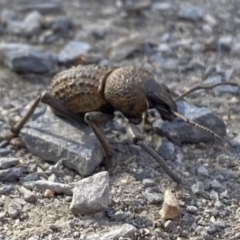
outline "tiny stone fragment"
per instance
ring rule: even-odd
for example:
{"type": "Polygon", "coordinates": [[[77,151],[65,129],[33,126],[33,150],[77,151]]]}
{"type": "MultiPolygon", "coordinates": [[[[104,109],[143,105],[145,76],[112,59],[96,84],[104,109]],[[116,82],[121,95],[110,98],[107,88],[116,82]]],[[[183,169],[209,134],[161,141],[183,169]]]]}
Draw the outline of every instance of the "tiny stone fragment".
{"type": "Polygon", "coordinates": [[[193,193],[196,194],[202,194],[204,191],[204,186],[203,182],[198,182],[194,184],[193,184],[191,188],[193,193]]]}
{"type": "Polygon", "coordinates": [[[27,202],[28,202],[32,203],[36,201],[36,197],[34,193],[22,186],[21,186],[19,190],[20,190],[20,191],[23,195],[24,200],[27,202]]]}
{"type": "Polygon", "coordinates": [[[146,188],[142,193],[143,195],[147,200],[150,204],[154,204],[158,203],[162,201],[162,197],[159,193],[155,192],[152,188],[148,187],[150,188],[146,188]]]}
{"type": "Polygon", "coordinates": [[[207,168],[203,167],[205,166],[200,166],[197,170],[198,175],[202,177],[208,177],[209,175],[207,168]]]}
{"type": "Polygon", "coordinates": [[[43,195],[45,196],[43,197],[52,198],[54,197],[54,194],[52,190],[48,189],[45,190],[43,195]]]}
{"type": "Polygon", "coordinates": [[[180,209],[178,201],[171,191],[170,190],[166,190],[164,194],[164,201],[162,207],[162,208],[159,213],[160,213],[161,217],[166,220],[172,219],[176,218],[179,214],[180,213],[180,209]]]}
{"type": "Polygon", "coordinates": [[[72,201],[70,207],[71,211],[75,214],[80,214],[82,215],[95,213],[103,211],[107,208],[110,200],[109,199],[109,177],[108,172],[101,172],[82,180],[78,182],[75,186],[73,190],[73,196],[72,201]]]}
{"type": "Polygon", "coordinates": [[[178,13],[178,18],[184,20],[195,22],[199,22],[202,21],[205,13],[205,10],[202,8],[198,6],[194,6],[188,3],[186,5],[185,3],[178,13]]]}
{"type": "Polygon", "coordinates": [[[188,206],[187,209],[188,212],[192,213],[196,213],[198,209],[196,206],[188,206]]]}
{"type": "Polygon", "coordinates": [[[74,59],[83,54],[86,54],[91,48],[91,47],[88,43],[75,41],[71,41],[73,42],[68,43],[59,54],[58,57],[58,61],[60,64],[64,64],[66,65],[71,63],[75,60],[74,59]]]}

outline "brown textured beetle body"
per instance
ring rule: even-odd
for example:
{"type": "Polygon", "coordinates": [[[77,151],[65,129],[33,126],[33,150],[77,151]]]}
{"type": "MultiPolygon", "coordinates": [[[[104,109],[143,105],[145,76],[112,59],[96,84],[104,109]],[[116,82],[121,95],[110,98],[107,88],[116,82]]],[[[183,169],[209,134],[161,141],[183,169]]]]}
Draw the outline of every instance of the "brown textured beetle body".
{"type": "Polygon", "coordinates": [[[116,69],[94,65],[80,66],[61,72],[55,76],[50,87],[50,94],[63,102],[63,103],[71,112],[82,114],[93,111],[99,111],[104,113],[111,114],[115,111],[121,111],[128,119],[134,123],[138,123],[141,121],[142,115],[149,107],[156,107],[159,111],[164,120],[172,120],[171,110],[176,111],[176,105],[172,98],[167,94],[166,87],[163,85],[157,84],[150,73],[142,69],[131,66],[118,68],[116,69]]]}
{"type": "MultiPolygon", "coordinates": [[[[171,178],[179,184],[182,180],[171,172],[164,161],[149,147],[144,142],[144,138],[134,124],[138,124],[142,119],[142,114],[146,112],[148,108],[156,108],[160,114],[163,120],[172,120],[177,117],[190,124],[210,133],[221,140],[221,137],[205,127],[191,121],[177,112],[177,108],[174,100],[172,99],[170,90],[164,84],[160,84],[156,82],[151,74],[143,69],[130,66],[118,68],[111,68],[95,65],[81,66],[82,65],[63,71],[54,77],[50,86],[50,92],[42,94],[36,98],[32,105],[23,118],[18,121],[11,129],[9,133],[0,136],[0,140],[5,140],[10,141],[19,134],[22,128],[31,116],[39,103],[42,102],[50,106],[53,112],[57,115],[67,119],[79,121],[84,117],[84,121],[88,124],[101,144],[106,160],[111,160],[113,153],[101,129],[101,125],[112,119],[114,111],[120,111],[130,122],[127,127],[127,132],[128,136],[133,143],[139,146],[157,161],[171,178]]],[[[196,87],[188,91],[189,93],[197,89],[196,87]]]]}

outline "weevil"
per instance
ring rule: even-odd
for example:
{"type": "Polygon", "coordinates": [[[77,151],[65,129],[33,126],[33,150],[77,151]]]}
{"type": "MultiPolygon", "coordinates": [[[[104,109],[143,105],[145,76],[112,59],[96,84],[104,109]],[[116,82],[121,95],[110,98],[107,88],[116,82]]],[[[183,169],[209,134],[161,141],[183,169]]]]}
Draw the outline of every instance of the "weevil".
{"type": "MultiPolygon", "coordinates": [[[[163,120],[171,121],[178,117],[185,121],[210,133],[219,138],[219,136],[210,130],[196,123],[192,122],[178,113],[175,101],[171,96],[170,91],[166,85],[157,83],[152,74],[140,68],[129,66],[117,68],[112,68],[103,66],[91,65],[84,66],[80,65],[60,72],[52,79],[49,92],[45,92],[36,98],[29,110],[24,117],[11,128],[11,132],[1,137],[1,138],[9,141],[20,133],[21,129],[33,113],[39,103],[42,102],[49,105],[55,115],[61,117],[78,121],[85,121],[90,127],[95,134],[103,149],[106,159],[111,160],[113,153],[105,136],[98,126],[114,118],[114,111],[120,111],[129,121],[127,132],[128,136],[133,143],[138,145],[154,158],[164,169],[171,178],[179,184],[182,180],[172,172],[158,154],[145,143],[143,137],[135,125],[139,124],[142,120],[142,116],[148,109],[153,108],[157,109],[163,120]]],[[[193,90],[204,88],[200,86],[193,90]]]]}

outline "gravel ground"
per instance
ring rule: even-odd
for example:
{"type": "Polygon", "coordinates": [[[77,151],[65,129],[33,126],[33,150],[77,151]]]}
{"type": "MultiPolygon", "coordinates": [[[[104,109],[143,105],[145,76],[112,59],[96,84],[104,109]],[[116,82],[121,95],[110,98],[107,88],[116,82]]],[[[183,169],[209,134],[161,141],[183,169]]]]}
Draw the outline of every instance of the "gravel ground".
{"type": "MultiPolygon", "coordinates": [[[[183,178],[183,186],[179,187],[140,149],[127,141],[115,143],[116,138],[125,139],[122,129],[125,123],[120,116],[116,116],[116,124],[109,125],[108,136],[113,137],[112,145],[117,166],[109,172],[109,197],[107,187],[102,197],[108,202],[104,210],[97,213],[77,214],[71,209],[75,195],[68,194],[73,183],[78,183],[79,188],[86,186],[78,172],[45,160],[32,153],[27,148],[4,142],[0,143],[0,239],[117,239],[186,240],[240,239],[239,226],[240,209],[239,202],[240,197],[239,162],[240,157],[239,112],[239,87],[224,86],[211,90],[200,90],[188,96],[187,101],[195,106],[208,108],[225,122],[227,134],[224,140],[224,150],[220,150],[212,143],[183,144],[179,146],[164,139],[160,148],[168,166],[183,178]],[[159,212],[163,204],[165,190],[171,190],[180,205],[180,214],[172,219],[164,220],[159,212]],[[32,189],[27,182],[41,180],[42,188],[35,185],[32,189]],[[56,189],[49,182],[67,184],[56,189]]],[[[10,49],[0,44],[0,128],[3,132],[19,119],[27,105],[40,93],[46,90],[55,74],[75,63],[92,62],[99,64],[119,67],[131,64],[145,68],[154,73],[157,81],[163,82],[176,92],[181,93],[200,83],[217,83],[221,81],[230,81],[239,83],[240,47],[240,4],[238,0],[226,1],[222,0],[208,1],[126,1],[62,1],[58,0],[42,1],[19,0],[15,1],[0,0],[0,39],[3,44],[17,43],[32,46],[30,50],[20,45],[20,56],[17,60],[16,48],[10,49]],[[77,41],[81,43],[60,60],[59,54],[70,41],[77,41]],[[30,58],[27,67],[23,64],[27,61],[22,55],[28,51],[32,53],[33,48],[50,55],[42,55],[38,53],[30,58]],[[26,16],[34,11],[38,11],[30,19],[26,21],[26,16]],[[5,8],[15,12],[6,14],[5,8]],[[34,63],[36,58],[41,58],[41,62],[34,63]]],[[[149,129],[143,134],[153,143],[157,136],[149,129]]],[[[92,175],[105,171],[105,166],[99,165],[92,175]]],[[[108,181],[108,174],[100,179],[108,181]]]]}

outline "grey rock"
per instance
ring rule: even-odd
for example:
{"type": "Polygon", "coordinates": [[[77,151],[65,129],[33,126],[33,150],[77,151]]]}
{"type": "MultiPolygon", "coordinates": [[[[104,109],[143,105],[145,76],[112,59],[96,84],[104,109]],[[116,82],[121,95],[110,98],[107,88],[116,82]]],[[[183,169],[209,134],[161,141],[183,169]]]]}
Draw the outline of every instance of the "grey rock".
{"type": "Polygon", "coordinates": [[[213,201],[215,201],[219,199],[218,193],[215,191],[211,191],[209,195],[209,198],[213,201]]]}
{"type": "Polygon", "coordinates": [[[46,31],[41,35],[39,36],[38,41],[41,44],[51,44],[55,42],[59,39],[59,36],[56,34],[51,30],[47,31],[46,31]]]}
{"type": "Polygon", "coordinates": [[[213,31],[211,27],[212,26],[207,25],[209,24],[204,24],[202,29],[205,34],[210,35],[211,35],[213,31]]]}
{"type": "Polygon", "coordinates": [[[48,181],[56,182],[60,182],[59,181],[57,177],[56,174],[52,174],[48,177],[48,181]]]}
{"type": "Polygon", "coordinates": [[[22,186],[21,186],[19,190],[23,195],[24,200],[28,202],[32,203],[36,202],[36,195],[31,191],[22,186]]]}
{"type": "Polygon", "coordinates": [[[13,20],[15,21],[9,21],[7,24],[7,28],[8,32],[29,37],[37,33],[41,28],[41,24],[43,20],[43,18],[39,12],[35,11],[28,14],[23,21],[13,20]]]}
{"type": "Polygon", "coordinates": [[[17,180],[21,177],[26,173],[26,169],[25,167],[22,167],[18,168],[11,168],[4,170],[0,170],[0,181],[5,181],[9,182],[17,180]]]}
{"type": "Polygon", "coordinates": [[[222,76],[220,75],[212,75],[214,76],[210,76],[202,82],[204,83],[202,84],[206,85],[210,85],[214,84],[221,83],[222,79],[222,76]]]}
{"type": "Polygon", "coordinates": [[[171,58],[164,58],[160,55],[156,54],[158,55],[154,54],[156,55],[151,56],[150,59],[153,63],[157,65],[158,67],[159,68],[165,71],[174,71],[178,70],[178,60],[171,58]]]}
{"type": "Polygon", "coordinates": [[[219,210],[219,209],[223,209],[224,208],[224,204],[219,200],[216,200],[214,203],[214,207],[219,210]]]}
{"type": "Polygon", "coordinates": [[[14,188],[14,186],[12,185],[2,185],[0,188],[0,195],[8,195],[14,188]]]}
{"type": "Polygon", "coordinates": [[[233,37],[229,35],[227,36],[223,36],[219,38],[218,43],[218,50],[220,53],[225,52],[230,52],[231,50],[233,38],[233,37]]]}
{"type": "Polygon", "coordinates": [[[213,181],[209,182],[211,188],[215,190],[225,189],[224,188],[224,187],[218,180],[214,179],[213,181]]]}
{"type": "Polygon", "coordinates": [[[23,22],[24,28],[24,35],[29,36],[31,36],[36,33],[41,29],[41,22],[43,21],[43,17],[39,12],[35,11],[34,11],[30,13],[25,17],[25,18],[23,22]]]}
{"type": "Polygon", "coordinates": [[[165,43],[161,43],[158,47],[158,51],[162,53],[171,54],[173,53],[171,48],[169,44],[165,43]]]}
{"type": "Polygon", "coordinates": [[[15,166],[17,163],[18,165],[19,160],[18,158],[8,157],[10,158],[4,157],[6,158],[0,158],[0,169],[5,169],[15,166]]]}
{"type": "Polygon", "coordinates": [[[36,181],[40,179],[40,178],[39,174],[35,172],[36,173],[32,173],[25,176],[21,178],[21,181],[24,182],[36,181]]]}
{"type": "Polygon", "coordinates": [[[57,1],[56,3],[50,2],[45,2],[37,3],[27,4],[23,7],[22,11],[27,11],[25,12],[34,11],[39,11],[41,13],[45,14],[49,13],[54,14],[58,14],[63,12],[62,7],[62,6],[61,2],[57,1]]]}
{"type": "Polygon", "coordinates": [[[104,240],[109,239],[113,240],[128,239],[134,239],[135,235],[134,235],[137,231],[137,229],[133,226],[130,224],[129,224],[126,223],[121,226],[118,226],[114,229],[108,229],[108,232],[100,235],[96,234],[87,236],[85,239],[86,240],[94,240],[92,239],[104,240]]]}
{"type": "Polygon", "coordinates": [[[150,204],[155,204],[163,201],[163,196],[156,192],[155,189],[148,187],[150,188],[146,188],[142,193],[142,194],[147,200],[150,204]]]}
{"type": "Polygon", "coordinates": [[[79,214],[83,215],[87,214],[91,214],[103,211],[107,208],[110,200],[109,197],[109,177],[108,172],[104,171],[106,172],[101,172],[80,181],[76,184],[73,190],[73,198],[70,207],[71,211],[75,214],[79,214]]]}
{"type": "Polygon", "coordinates": [[[191,45],[191,49],[193,53],[199,53],[203,51],[204,50],[204,46],[200,43],[197,42],[191,45]]]}
{"type": "Polygon", "coordinates": [[[227,189],[221,193],[220,196],[222,198],[229,199],[229,193],[227,189]]]}
{"type": "Polygon", "coordinates": [[[144,37],[141,35],[137,33],[135,33],[120,39],[116,42],[115,42],[107,49],[106,50],[106,55],[107,55],[109,60],[116,62],[120,62],[120,61],[125,59],[126,58],[131,54],[137,50],[141,49],[144,42],[144,37]]]}
{"type": "Polygon", "coordinates": [[[52,28],[53,32],[56,34],[63,36],[67,36],[69,35],[69,31],[73,28],[73,24],[71,20],[67,18],[62,18],[57,20],[53,23],[52,28]]]}
{"type": "Polygon", "coordinates": [[[151,169],[148,169],[144,170],[135,174],[135,178],[139,181],[142,181],[147,178],[151,178],[153,173],[151,169]]]}
{"type": "Polygon", "coordinates": [[[71,169],[75,170],[80,174],[84,176],[91,174],[94,170],[103,160],[103,155],[98,142],[95,136],[91,131],[89,127],[83,124],[79,123],[78,126],[65,121],[57,117],[47,108],[45,114],[30,122],[21,132],[21,136],[27,147],[32,153],[46,160],[56,163],[58,160],[63,159],[63,165],[71,169]]]}
{"type": "Polygon", "coordinates": [[[0,19],[0,23],[5,26],[6,25],[10,22],[15,20],[17,19],[17,15],[16,12],[13,11],[9,9],[4,9],[2,12],[0,19]]]}
{"type": "Polygon", "coordinates": [[[196,213],[198,209],[196,206],[187,206],[187,211],[191,213],[196,213]]]}
{"type": "Polygon", "coordinates": [[[67,64],[65,65],[72,63],[74,60],[75,59],[83,54],[86,54],[91,48],[91,47],[88,43],[75,41],[71,41],[73,42],[68,43],[59,54],[58,57],[58,62],[61,64],[67,64]]]}
{"type": "Polygon", "coordinates": [[[239,56],[240,54],[240,43],[236,43],[234,44],[233,45],[231,51],[232,56],[239,56]]]}
{"type": "Polygon", "coordinates": [[[175,148],[174,144],[167,139],[165,138],[158,138],[157,141],[157,145],[155,149],[158,153],[159,154],[165,159],[168,160],[175,160],[176,158],[175,148]]]}
{"type": "Polygon", "coordinates": [[[21,206],[22,205],[18,204],[14,199],[10,201],[7,206],[7,211],[8,215],[12,218],[17,218],[19,215],[21,211],[21,206]]]}
{"type": "Polygon", "coordinates": [[[199,22],[202,21],[205,13],[205,10],[202,8],[198,6],[194,6],[188,3],[186,5],[185,3],[179,11],[178,14],[178,18],[184,20],[195,22],[199,22]]]}
{"type": "Polygon", "coordinates": [[[193,193],[196,194],[200,194],[204,193],[204,186],[203,182],[198,182],[195,184],[193,184],[191,188],[193,193]]]}
{"type": "Polygon", "coordinates": [[[113,217],[115,221],[123,221],[129,218],[133,215],[131,212],[127,211],[128,212],[123,211],[119,210],[121,211],[117,211],[113,216],[113,217]]]}
{"type": "MultiPolygon", "coordinates": [[[[192,143],[207,142],[215,140],[213,136],[207,132],[200,129],[177,119],[172,122],[162,121],[160,118],[153,123],[153,128],[158,134],[167,138],[174,143],[178,145],[185,143],[192,143]]],[[[201,107],[201,108],[191,105],[184,101],[178,101],[177,104],[178,112],[193,121],[210,129],[222,137],[226,135],[226,127],[223,121],[219,117],[215,115],[207,108],[201,107]]]]}
{"type": "Polygon", "coordinates": [[[37,188],[39,190],[43,192],[44,191],[47,189],[49,189],[53,191],[54,193],[61,194],[72,195],[72,186],[68,185],[69,184],[57,183],[45,180],[38,180],[36,181],[28,182],[24,182],[23,184],[26,188],[33,189],[37,188]]]}
{"type": "Polygon", "coordinates": [[[94,29],[90,30],[91,35],[97,40],[104,39],[106,34],[106,30],[104,29],[96,28],[98,29],[94,29]]]}
{"type": "Polygon", "coordinates": [[[174,9],[174,5],[168,2],[156,2],[152,4],[151,8],[152,10],[167,11],[172,10],[174,9]]]}
{"type": "Polygon", "coordinates": [[[213,240],[213,239],[206,231],[202,231],[201,234],[203,240],[213,240]]]}
{"type": "Polygon", "coordinates": [[[209,176],[208,169],[207,170],[204,166],[200,166],[197,170],[198,176],[204,177],[208,177],[209,176]]]}
{"type": "Polygon", "coordinates": [[[21,73],[46,73],[50,71],[53,67],[55,63],[55,58],[51,55],[35,49],[29,46],[29,45],[17,43],[1,43],[0,46],[0,60],[3,64],[11,69],[16,72],[21,73]]]}
{"type": "Polygon", "coordinates": [[[151,187],[155,185],[156,184],[154,180],[146,178],[147,179],[143,179],[142,184],[146,187],[151,187]]]}

